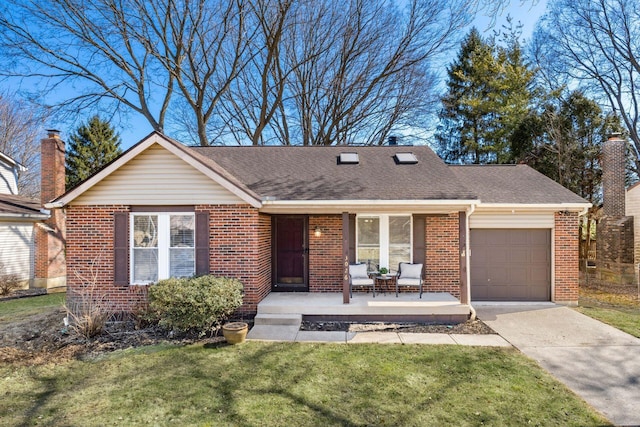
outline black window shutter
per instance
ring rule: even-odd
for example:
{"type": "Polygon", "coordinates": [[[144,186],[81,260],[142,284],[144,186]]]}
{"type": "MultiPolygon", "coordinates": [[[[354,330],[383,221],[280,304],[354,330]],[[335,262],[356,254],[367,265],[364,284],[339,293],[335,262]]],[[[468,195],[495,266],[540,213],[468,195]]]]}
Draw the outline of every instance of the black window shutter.
{"type": "Polygon", "coordinates": [[[209,274],[209,227],[209,212],[196,212],[195,239],[196,250],[195,254],[196,260],[196,275],[204,275],[209,274]]]}
{"type": "Polygon", "coordinates": [[[128,234],[128,225],[129,214],[126,212],[116,212],[114,215],[114,285],[124,286],[128,285],[128,278],[129,274],[128,267],[129,243],[128,234]]]}
{"type": "Polygon", "coordinates": [[[426,236],[425,231],[426,215],[413,215],[413,262],[425,264],[426,262],[426,236]]]}
{"type": "Polygon", "coordinates": [[[356,259],[356,214],[350,214],[349,217],[349,262],[353,264],[356,259]]]}

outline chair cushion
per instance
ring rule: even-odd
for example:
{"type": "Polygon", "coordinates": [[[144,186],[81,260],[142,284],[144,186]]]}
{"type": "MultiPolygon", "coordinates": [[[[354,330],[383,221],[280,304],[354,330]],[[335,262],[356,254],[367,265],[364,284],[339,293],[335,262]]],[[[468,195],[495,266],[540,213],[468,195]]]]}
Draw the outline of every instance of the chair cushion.
{"type": "Polygon", "coordinates": [[[406,278],[413,279],[420,279],[422,271],[423,264],[416,264],[402,263],[400,269],[401,267],[400,278],[402,279],[406,278]]]}
{"type": "Polygon", "coordinates": [[[418,278],[400,278],[396,281],[399,286],[419,286],[420,284],[420,279],[418,278]]]}
{"type": "Polygon", "coordinates": [[[357,286],[371,286],[375,283],[373,279],[361,278],[352,278],[351,283],[352,285],[357,286]]]}
{"type": "Polygon", "coordinates": [[[369,278],[367,272],[367,265],[365,264],[353,264],[349,265],[349,274],[351,275],[352,279],[356,279],[356,278],[360,279],[362,278],[367,279],[369,278]]]}

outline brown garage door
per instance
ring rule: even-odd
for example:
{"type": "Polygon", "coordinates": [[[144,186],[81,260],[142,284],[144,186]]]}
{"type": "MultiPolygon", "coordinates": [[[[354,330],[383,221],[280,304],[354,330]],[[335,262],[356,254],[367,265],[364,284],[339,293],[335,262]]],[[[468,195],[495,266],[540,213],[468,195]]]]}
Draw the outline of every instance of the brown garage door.
{"type": "Polygon", "coordinates": [[[477,301],[550,301],[551,259],[550,230],[544,229],[476,229],[471,231],[471,299],[477,301]]]}

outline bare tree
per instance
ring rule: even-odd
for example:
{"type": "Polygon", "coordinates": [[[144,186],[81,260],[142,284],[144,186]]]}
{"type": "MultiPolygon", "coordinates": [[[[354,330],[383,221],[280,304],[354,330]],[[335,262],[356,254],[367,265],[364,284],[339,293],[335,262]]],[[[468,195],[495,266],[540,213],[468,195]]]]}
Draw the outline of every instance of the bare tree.
{"type": "Polygon", "coordinates": [[[471,16],[467,11],[471,1],[413,0],[400,9],[397,2],[353,0],[339,3],[328,0],[256,0],[251,2],[252,18],[260,30],[256,40],[260,40],[257,52],[232,85],[220,115],[220,134],[232,134],[236,140],[248,140],[254,144],[273,143],[313,145],[356,142],[372,144],[383,143],[390,130],[406,126],[419,126],[435,100],[435,74],[429,70],[434,60],[457,40],[456,31],[468,23],[471,16]]]}
{"type": "Polygon", "coordinates": [[[25,0],[5,0],[0,10],[0,47],[4,53],[1,58],[5,75],[27,77],[33,80],[39,78],[48,86],[48,90],[59,93],[61,101],[56,105],[76,114],[87,108],[96,109],[96,104],[111,103],[113,108],[124,106],[139,114],[143,115],[155,130],[163,130],[166,113],[172,93],[174,76],[153,58],[148,49],[150,44],[156,45],[156,41],[143,38],[139,31],[142,16],[133,2],[126,0],[49,0],[45,1],[25,0]]]}
{"type": "Polygon", "coordinates": [[[406,2],[350,0],[345,2],[316,0],[5,0],[0,7],[0,75],[28,79],[38,92],[49,91],[57,110],[77,115],[86,109],[141,114],[155,130],[162,131],[172,122],[172,133],[181,133],[203,146],[216,139],[262,144],[271,142],[317,144],[360,142],[379,143],[392,127],[418,124],[435,91],[430,63],[457,40],[458,31],[481,9],[497,15],[508,0],[411,0],[406,2]]]}
{"type": "Polygon", "coordinates": [[[609,104],[616,115],[620,116],[626,126],[636,152],[636,168],[640,167],[640,131],[639,127],[640,111],[639,99],[640,51],[637,42],[640,37],[640,3],[634,0],[558,0],[551,3],[548,10],[534,36],[537,56],[542,69],[546,70],[547,80],[559,84],[569,84],[575,82],[588,93],[609,104]]]}
{"type": "Polygon", "coordinates": [[[47,112],[39,107],[20,100],[16,96],[6,93],[0,93],[0,151],[9,156],[24,166],[26,170],[18,172],[18,194],[30,198],[39,199],[40,191],[40,147],[39,136],[43,135],[42,125],[46,120],[47,112]]]}

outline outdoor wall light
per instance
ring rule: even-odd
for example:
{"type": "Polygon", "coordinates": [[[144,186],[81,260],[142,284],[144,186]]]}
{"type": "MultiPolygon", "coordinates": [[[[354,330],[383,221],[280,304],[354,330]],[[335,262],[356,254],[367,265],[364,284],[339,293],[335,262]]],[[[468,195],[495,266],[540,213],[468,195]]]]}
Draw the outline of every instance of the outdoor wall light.
{"type": "Polygon", "coordinates": [[[322,234],[322,230],[318,225],[315,229],[314,234],[316,237],[320,237],[322,234]]]}

